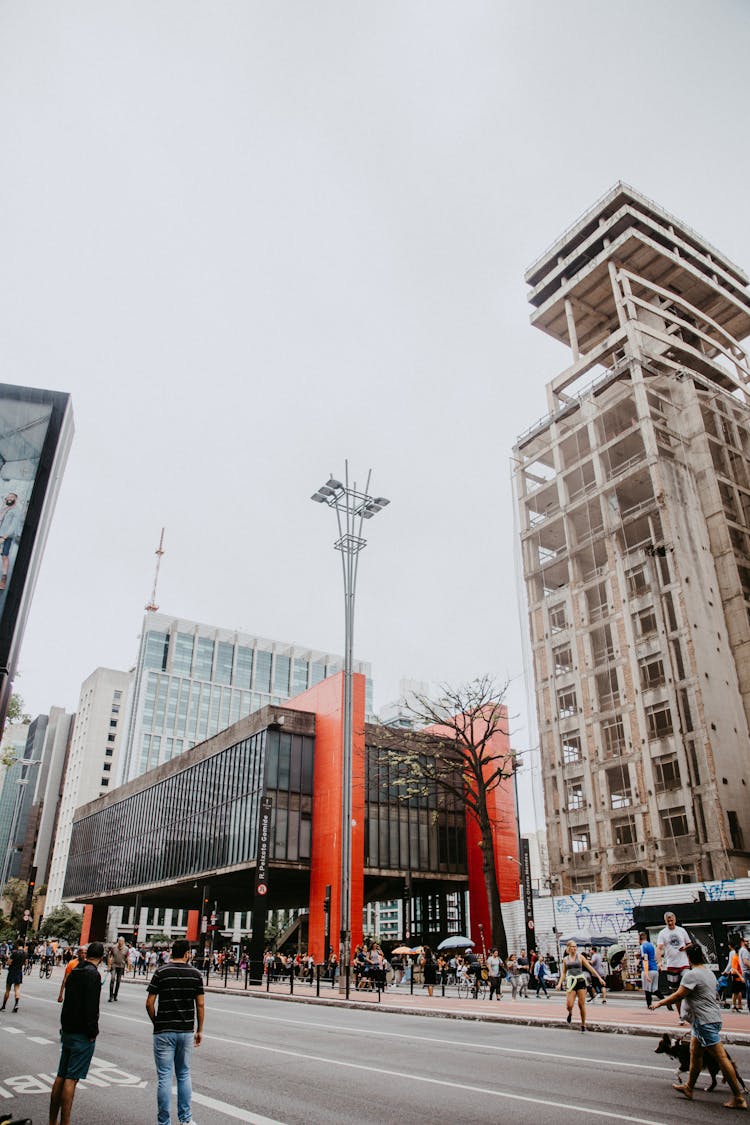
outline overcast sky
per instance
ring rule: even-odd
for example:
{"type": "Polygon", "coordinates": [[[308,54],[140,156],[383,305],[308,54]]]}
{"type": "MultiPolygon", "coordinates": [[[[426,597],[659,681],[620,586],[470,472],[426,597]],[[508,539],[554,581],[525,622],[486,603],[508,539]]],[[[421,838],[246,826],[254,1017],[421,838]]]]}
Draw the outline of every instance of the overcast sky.
{"type": "Polygon", "coordinates": [[[0,5],[0,352],[2,381],[70,391],[77,431],[33,603],[16,686],[33,714],[57,705],[75,710],[81,681],[97,666],[132,666],[162,525],[167,534],[157,603],[167,613],[331,651],[343,651],[343,595],[332,513],[310,502],[310,493],[347,459],[358,483],[372,467],[374,490],[393,504],[367,526],[370,543],[361,558],[355,638],[356,656],[372,661],[377,706],[397,696],[400,676],[458,683],[484,671],[515,679],[511,695],[519,748],[527,741],[509,462],[515,437],[546,411],[544,384],[568,363],[567,352],[529,326],[523,270],[617,179],[626,180],[686,221],[744,268],[750,267],[748,122],[750,7],[746,0],[591,2],[253,2],[5,0],[0,5]]]}

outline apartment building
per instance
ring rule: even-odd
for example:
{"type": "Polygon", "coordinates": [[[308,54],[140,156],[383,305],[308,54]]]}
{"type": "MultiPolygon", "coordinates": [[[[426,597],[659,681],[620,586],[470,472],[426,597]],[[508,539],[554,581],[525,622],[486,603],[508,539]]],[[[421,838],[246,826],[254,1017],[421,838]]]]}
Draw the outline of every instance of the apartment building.
{"type": "Polygon", "coordinates": [[[514,470],[547,815],[550,866],[566,892],[595,891],[747,876],[750,864],[750,365],[740,342],[750,334],[750,298],[747,275],[691,228],[630,187],[619,182],[526,272],[532,323],[570,349],[568,364],[547,386],[547,414],[519,438],[514,449],[514,470]]]}

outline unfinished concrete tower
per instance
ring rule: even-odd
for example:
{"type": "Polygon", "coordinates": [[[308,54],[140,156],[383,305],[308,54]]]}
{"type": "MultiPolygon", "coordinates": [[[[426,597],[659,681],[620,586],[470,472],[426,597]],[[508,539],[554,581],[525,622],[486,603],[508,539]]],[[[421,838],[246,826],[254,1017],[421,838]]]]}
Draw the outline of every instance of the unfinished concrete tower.
{"type": "Polygon", "coordinates": [[[571,349],[571,364],[547,385],[548,415],[520,437],[514,450],[515,478],[531,638],[551,865],[566,891],[598,890],[746,876],[750,862],[750,369],[740,341],[750,333],[750,299],[747,276],[691,229],[622,182],[611,190],[526,272],[532,323],[571,349]]]}

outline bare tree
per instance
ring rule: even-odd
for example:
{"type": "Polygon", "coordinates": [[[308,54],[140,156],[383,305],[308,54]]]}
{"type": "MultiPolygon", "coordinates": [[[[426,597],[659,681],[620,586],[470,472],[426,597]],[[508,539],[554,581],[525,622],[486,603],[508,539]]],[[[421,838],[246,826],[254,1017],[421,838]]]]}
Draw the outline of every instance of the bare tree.
{"type": "Polygon", "coordinates": [[[435,699],[416,693],[404,705],[411,719],[421,729],[414,731],[394,728],[384,753],[398,769],[400,785],[405,799],[432,788],[452,795],[479,827],[482,867],[488,902],[493,945],[499,949],[504,959],[507,954],[507,941],[501,908],[501,898],[496,871],[493,820],[487,796],[514,774],[515,760],[507,741],[507,711],[504,704],[508,683],[498,685],[492,677],[484,675],[458,687],[441,685],[435,699]]]}

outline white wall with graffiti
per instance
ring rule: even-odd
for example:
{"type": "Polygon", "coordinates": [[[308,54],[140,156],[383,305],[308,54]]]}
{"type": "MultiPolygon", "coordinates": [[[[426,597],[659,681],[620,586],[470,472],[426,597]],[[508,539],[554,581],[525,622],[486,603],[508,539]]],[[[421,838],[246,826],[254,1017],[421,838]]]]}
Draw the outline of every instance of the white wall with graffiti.
{"type": "MultiPolygon", "coordinates": [[[[665,910],[673,906],[679,918],[679,904],[698,901],[701,894],[710,902],[750,898],[750,878],[735,880],[726,880],[597,893],[582,892],[577,894],[553,896],[534,895],[534,916],[538,950],[552,954],[556,952],[555,925],[560,939],[586,934],[595,945],[597,936],[631,944],[637,939],[631,931],[629,941],[626,936],[633,923],[634,907],[663,905],[665,910]]],[[[509,952],[517,952],[526,945],[523,903],[519,900],[502,905],[509,952]]]]}

